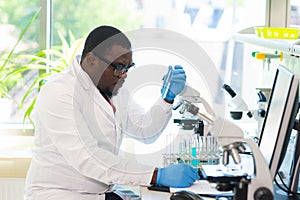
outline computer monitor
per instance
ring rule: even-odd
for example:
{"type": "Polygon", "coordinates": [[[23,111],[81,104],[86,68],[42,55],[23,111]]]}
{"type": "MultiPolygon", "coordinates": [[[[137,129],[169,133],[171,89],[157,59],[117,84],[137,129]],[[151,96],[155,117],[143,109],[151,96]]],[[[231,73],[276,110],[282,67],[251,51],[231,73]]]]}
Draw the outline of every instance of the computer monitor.
{"type": "Polygon", "coordinates": [[[260,136],[259,143],[259,147],[269,166],[270,172],[274,181],[286,153],[287,148],[290,140],[290,136],[295,122],[298,110],[299,82],[299,78],[290,71],[283,66],[278,64],[268,105],[267,111],[260,136]]]}

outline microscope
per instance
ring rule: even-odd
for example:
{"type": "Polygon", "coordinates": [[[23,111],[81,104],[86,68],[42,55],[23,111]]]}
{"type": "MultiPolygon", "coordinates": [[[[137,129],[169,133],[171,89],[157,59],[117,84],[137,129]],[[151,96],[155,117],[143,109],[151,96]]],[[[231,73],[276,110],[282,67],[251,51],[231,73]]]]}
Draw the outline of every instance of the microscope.
{"type": "MultiPolygon", "coordinates": [[[[209,118],[206,118],[206,120],[201,119],[206,117],[203,114],[202,118],[196,117],[192,115],[185,115],[185,114],[184,110],[180,109],[179,112],[181,114],[181,118],[178,118],[174,119],[174,123],[178,123],[182,128],[184,130],[194,130],[194,133],[202,136],[205,135],[204,130],[204,122],[208,120],[209,122],[209,118]]],[[[212,109],[206,101],[206,100],[201,97],[199,92],[191,87],[187,85],[186,86],[186,87],[183,93],[183,94],[180,95],[179,100],[173,107],[173,110],[177,110],[182,104],[183,101],[188,101],[192,103],[198,104],[202,104],[207,111],[208,111],[209,115],[214,116],[216,116],[215,115],[212,109]]]]}
{"type": "Polygon", "coordinates": [[[267,99],[263,92],[259,89],[257,89],[258,100],[257,102],[258,106],[258,110],[250,110],[245,102],[240,95],[235,92],[229,85],[225,84],[224,83],[223,88],[225,90],[229,97],[229,103],[230,109],[231,107],[230,114],[231,118],[235,120],[239,120],[242,118],[243,112],[247,112],[246,113],[249,118],[254,118],[257,122],[257,134],[256,138],[258,139],[260,134],[264,118],[265,118],[266,113],[267,99]]]}
{"type": "Polygon", "coordinates": [[[220,176],[220,170],[214,171],[219,175],[209,174],[205,168],[209,170],[216,165],[212,165],[202,166],[202,172],[207,180],[217,182],[218,186],[224,184],[232,187],[234,192],[234,200],[273,200],[273,183],[268,166],[256,143],[254,143],[252,139],[244,138],[242,130],[237,126],[231,122],[223,118],[218,117],[212,113],[213,111],[207,102],[201,97],[201,102],[205,104],[204,108],[209,110],[209,114],[205,114],[196,106],[188,100],[182,98],[177,107],[181,107],[179,112],[183,113],[187,112],[208,123],[209,129],[208,134],[215,136],[218,143],[222,148],[223,153],[222,158],[222,164],[219,164],[227,169],[227,167],[231,158],[237,166],[241,163],[241,155],[246,152],[247,147],[251,150],[247,153],[252,157],[253,163],[253,174],[249,174],[245,173],[232,175],[233,174],[223,173],[220,176]]]}

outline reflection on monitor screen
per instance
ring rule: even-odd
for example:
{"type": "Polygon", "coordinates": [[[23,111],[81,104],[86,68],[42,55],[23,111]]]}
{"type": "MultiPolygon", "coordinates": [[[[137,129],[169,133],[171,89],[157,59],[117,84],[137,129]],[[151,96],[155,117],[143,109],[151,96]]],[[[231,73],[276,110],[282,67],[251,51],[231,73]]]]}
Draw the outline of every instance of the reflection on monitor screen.
{"type": "Polygon", "coordinates": [[[266,117],[263,124],[262,131],[260,136],[259,147],[267,162],[269,166],[272,178],[274,179],[284,158],[289,141],[292,129],[295,122],[296,116],[298,111],[299,81],[298,77],[284,67],[279,65],[277,69],[272,89],[267,111],[266,117]]]}

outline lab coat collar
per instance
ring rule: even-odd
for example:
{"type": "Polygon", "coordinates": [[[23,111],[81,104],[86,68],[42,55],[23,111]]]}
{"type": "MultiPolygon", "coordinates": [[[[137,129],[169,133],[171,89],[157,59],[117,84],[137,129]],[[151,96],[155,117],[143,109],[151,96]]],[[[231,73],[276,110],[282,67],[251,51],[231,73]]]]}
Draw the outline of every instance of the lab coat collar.
{"type": "Polygon", "coordinates": [[[73,59],[72,64],[72,69],[80,82],[85,90],[89,90],[94,83],[92,81],[88,74],[83,70],[80,64],[81,56],[82,55],[78,55],[73,59]]]}
{"type": "Polygon", "coordinates": [[[72,64],[72,70],[74,73],[76,77],[82,86],[86,91],[91,91],[91,95],[93,96],[94,100],[94,102],[102,108],[115,120],[114,110],[113,109],[109,102],[100,94],[100,92],[93,82],[89,76],[82,68],[80,64],[81,56],[82,55],[78,55],[73,59],[72,64]]]}

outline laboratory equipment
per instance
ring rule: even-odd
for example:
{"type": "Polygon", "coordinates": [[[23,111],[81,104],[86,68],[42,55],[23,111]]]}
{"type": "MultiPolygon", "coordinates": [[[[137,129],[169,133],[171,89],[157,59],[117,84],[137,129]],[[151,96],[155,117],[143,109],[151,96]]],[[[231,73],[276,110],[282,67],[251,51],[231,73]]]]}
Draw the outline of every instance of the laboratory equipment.
{"type": "MultiPolygon", "coordinates": [[[[181,118],[178,118],[174,119],[174,123],[178,123],[184,130],[194,130],[194,133],[199,134],[202,136],[204,135],[204,121],[196,117],[189,115],[184,115],[184,113],[180,111],[178,112],[181,114],[181,118]]],[[[178,100],[173,107],[173,110],[177,110],[181,105],[184,99],[194,103],[199,103],[203,104],[206,107],[207,111],[208,109],[213,116],[215,114],[214,113],[205,100],[201,97],[200,98],[200,93],[188,85],[187,84],[183,92],[179,97],[178,100]]]]}
{"type": "Polygon", "coordinates": [[[281,62],[283,59],[283,52],[279,52],[278,54],[277,50],[275,53],[259,52],[252,52],[252,57],[254,57],[259,60],[262,60],[263,62],[263,68],[264,68],[266,61],[268,66],[268,70],[270,69],[271,59],[279,59],[281,62]]]}
{"type": "Polygon", "coordinates": [[[219,146],[217,140],[214,136],[201,136],[198,134],[189,133],[185,134],[184,133],[180,133],[175,135],[169,134],[166,140],[169,145],[168,146],[166,151],[163,155],[164,159],[164,167],[174,163],[184,163],[189,164],[196,168],[200,168],[204,164],[218,164],[220,159],[220,153],[219,146]]]}
{"type": "Polygon", "coordinates": [[[259,98],[258,99],[257,103],[258,105],[258,109],[255,113],[254,115],[254,119],[256,119],[258,123],[257,124],[257,138],[259,138],[261,133],[262,127],[262,125],[266,116],[267,104],[267,98],[265,94],[259,89],[257,89],[257,93],[259,98]]]}
{"type": "MultiPolygon", "coordinates": [[[[274,181],[277,174],[281,174],[284,172],[279,170],[282,163],[289,145],[291,133],[295,123],[296,117],[299,107],[298,99],[299,97],[299,78],[291,72],[281,65],[278,65],[276,72],[268,107],[259,142],[259,147],[263,155],[269,166],[272,179],[274,181]]],[[[291,189],[291,193],[296,193],[297,189],[299,172],[299,153],[299,149],[294,153],[297,153],[289,167],[286,167],[291,170],[284,174],[290,180],[289,189],[291,189]],[[291,178],[289,174],[293,174],[291,178]]],[[[298,145],[295,142],[294,145],[298,145]]]]}
{"type": "Polygon", "coordinates": [[[225,84],[224,83],[223,88],[231,97],[231,99],[230,104],[232,108],[237,111],[246,111],[248,116],[251,117],[252,117],[252,114],[244,100],[242,99],[240,95],[235,92],[229,85],[225,84]]]}
{"type": "MultiPolygon", "coordinates": [[[[201,104],[204,108],[207,116],[213,118],[216,116],[213,110],[207,101],[202,97],[201,97],[199,92],[190,86],[186,85],[185,89],[182,94],[181,93],[178,99],[178,100],[173,107],[173,110],[177,110],[179,107],[183,107],[181,105],[186,101],[197,104],[201,104]]],[[[180,114],[184,116],[185,114],[183,110],[179,110],[180,114]]],[[[208,118],[207,120],[209,120],[208,118]]]]}
{"type": "Polygon", "coordinates": [[[170,87],[172,76],[173,71],[173,67],[171,66],[168,67],[168,71],[167,73],[164,77],[163,79],[162,94],[162,98],[166,98],[168,92],[170,87]]]}
{"type": "Polygon", "coordinates": [[[234,193],[235,199],[256,200],[273,200],[273,181],[271,177],[269,169],[262,154],[257,146],[252,139],[243,137],[243,132],[240,128],[229,121],[218,117],[212,117],[205,115],[199,111],[198,107],[187,101],[183,101],[181,105],[184,108],[181,108],[182,112],[189,112],[196,116],[209,123],[210,129],[209,133],[217,138],[217,143],[223,147],[223,154],[227,158],[223,159],[223,164],[227,165],[229,156],[231,156],[237,165],[240,161],[239,153],[243,152],[245,146],[250,148],[253,161],[254,173],[252,176],[245,175],[236,177],[237,176],[228,176],[224,174],[216,178],[215,181],[220,180],[220,182],[234,183],[234,193]]]}
{"type": "Polygon", "coordinates": [[[247,116],[250,118],[254,118],[257,122],[257,129],[256,133],[257,137],[255,138],[259,138],[262,126],[262,124],[264,120],[266,112],[266,107],[267,101],[266,97],[263,92],[259,89],[257,89],[258,100],[257,102],[258,106],[258,110],[249,110],[247,105],[240,95],[237,94],[229,85],[225,84],[224,83],[223,88],[229,95],[230,97],[229,103],[231,108],[230,113],[231,117],[236,120],[240,119],[242,118],[242,114],[245,110],[247,112],[247,116]]]}
{"type": "Polygon", "coordinates": [[[199,107],[194,106],[191,101],[187,98],[185,96],[181,96],[179,101],[173,109],[175,110],[179,108],[180,107],[179,113],[183,115],[184,115],[186,110],[190,111],[188,112],[190,113],[202,120],[208,123],[212,123],[214,118],[216,117],[216,115],[211,107],[207,101],[199,95],[195,101],[193,103],[201,103],[203,106],[206,112],[206,113],[197,112],[199,111],[199,107]]]}
{"type": "Polygon", "coordinates": [[[216,138],[212,135],[208,135],[205,126],[203,118],[196,117],[190,114],[188,115],[184,111],[186,105],[185,103],[186,99],[195,103],[203,105],[207,113],[202,116],[203,117],[207,116],[206,119],[208,122],[210,117],[215,117],[215,114],[212,109],[206,101],[206,100],[201,97],[199,92],[187,85],[183,93],[179,95],[178,102],[174,105],[173,109],[176,110],[180,107],[179,111],[181,118],[174,119],[174,123],[178,123],[182,127],[182,131],[178,134],[173,136],[169,135],[167,137],[167,143],[170,144],[168,149],[164,156],[164,164],[167,165],[176,162],[182,162],[190,164],[195,167],[200,167],[204,164],[218,164],[220,159],[219,150],[216,138]],[[194,130],[192,131],[186,131],[188,130],[194,130]]]}
{"type": "Polygon", "coordinates": [[[298,39],[299,31],[299,29],[297,28],[278,27],[255,27],[255,32],[257,36],[262,38],[269,39],[286,39],[293,40],[298,39]]]}
{"type": "Polygon", "coordinates": [[[166,151],[163,155],[164,159],[164,166],[174,163],[179,163],[181,162],[190,164],[195,167],[199,168],[203,164],[218,164],[220,159],[220,151],[215,137],[211,135],[207,135],[205,128],[204,120],[187,113],[182,110],[182,103],[186,100],[192,101],[194,103],[198,103],[204,106],[205,110],[208,110],[207,116],[214,117],[215,115],[212,109],[206,101],[200,95],[200,93],[188,85],[187,84],[184,91],[178,98],[173,107],[173,110],[177,110],[180,106],[179,112],[181,117],[174,119],[174,123],[177,123],[181,128],[178,134],[168,134],[166,140],[167,146],[166,151]]]}
{"type": "Polygon", "coordinates": [[[203,135],[204,133],[204,125],[203,120],[190,118],[177,118],[172,122],[177,123],[183,128],[181,129],[188,130],[194,130],[195,135],[196,134],[203,135]]]}

